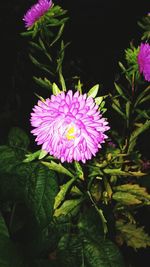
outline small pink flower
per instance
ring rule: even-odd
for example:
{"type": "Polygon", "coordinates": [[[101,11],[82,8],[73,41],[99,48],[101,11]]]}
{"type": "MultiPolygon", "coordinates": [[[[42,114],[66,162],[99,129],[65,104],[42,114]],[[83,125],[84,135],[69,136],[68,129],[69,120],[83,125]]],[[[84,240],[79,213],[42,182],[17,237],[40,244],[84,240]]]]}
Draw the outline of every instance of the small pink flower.
{"type": "Polygon", "coordinates": [[[52,6],[52,1],[50,0],[39,0],[36,4],[31,7],[24,16],[23,20],[25,21],[25,25],[27,28],[33,26],[35,22],[39,20],[52,6]]]}
{"type": "Polygon", "coordinates": [[[52,95],[51,98],[47,99],[43,102],[39,100],[37,105],[33,109],[33,113],[31,113],[31,124],[35,129],[31,131],[36,137],[36,141],[38,145],[42,145],[42,150],[46,151],[51,155],[61,160],[61,162],[67,161],[68,162],[72,162],[73,160],[80,161],[84,163],[94,155],[95,156],[101,146],[102,143],[104,143],[107,136],[103,133],[110,128],[105,118],[103,118],[93,98],[87,96],[86,94],[82,95],[77,91],[74,95],[70,89],[65,95],[64,91],[56,96],[52,95]]]}
{"type": "Polygon", "coordinates": [[[139,68],[140,73],[143,73],[145,80],[150,81],[150,46],[147,42],[146,44],[142,43],[141,43],[138,55],[137,57],[139,68]]]}

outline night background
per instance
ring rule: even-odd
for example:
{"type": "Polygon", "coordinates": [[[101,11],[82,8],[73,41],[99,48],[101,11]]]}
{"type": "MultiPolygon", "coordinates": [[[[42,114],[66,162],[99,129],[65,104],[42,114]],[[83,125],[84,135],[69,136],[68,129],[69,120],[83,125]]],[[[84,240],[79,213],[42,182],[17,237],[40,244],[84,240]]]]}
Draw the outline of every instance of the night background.
{"type": "MultiPolygon", "coordinates": [[[[119,68],[118,61],[124,61],[124,50],[129,47],[131,40],[135,46],[139,46],[142,31],[137,22],[150,11],[150,6],[149,1],[95,0],[81,0],[77,1],[71,0],[66,0],[62,1],[55,1],[55,3],[68,10],[69,19],[65,28],[64,36],[64,40],[71,43],[66,49],[64,67],[64,75],[69,86],[71,86],[70,77],[79,76],[84,85],[88,89],[95,84],[100,83],[103,89],[103,94],[110,92],[114,82],[118,77],[119,68]]],[[[21,36],[21,32],[25,31],[24,25],[22,18],[29,7],[35,3],[35,1],[27,0],[14,0],[10,1],[6,0],[1,3],[1,14],[0,18],[1,28],[1,46],[0,53],[1,79],[0,114],[0,145],[5,144],[9,130],[14,126],[20,127],[26,131],[30,136],[33,148],[35,148],[34,140],[30,133],[30,123],[29,121],[31,109],[37,100],[35,93],[47,98],[48,94],[46,90],[39,89],[35,82],[33,81],[32,76],[35,70],[30,61],[27,48],[28,43],[26,38],[21,36]]],[[[148,140],[150,134],[148,130],[139,142],[139,147],[145,158],[149,158],[150,143],[144,142],[144,140],[148,140]]],[[[137,255],[137,262],[142,260],[143,254],[146,259],[150,259],[148,250],[142,251],[137,255]]],[[[131,258],[136,256],[131,252],[131,258]]],[[[119,123],[117,120],[116,123],[119,128],[119,123]]]]}

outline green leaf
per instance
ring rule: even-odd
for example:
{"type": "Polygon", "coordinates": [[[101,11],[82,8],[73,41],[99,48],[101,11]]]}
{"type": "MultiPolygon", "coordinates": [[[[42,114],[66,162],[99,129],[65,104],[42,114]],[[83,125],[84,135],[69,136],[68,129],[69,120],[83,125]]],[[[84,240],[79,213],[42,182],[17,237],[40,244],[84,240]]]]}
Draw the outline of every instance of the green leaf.
{"type": "Polygon", "coordinates": [[[90,97],[95,98],[99,90],[99,84],[97,84],[91,88],[88,92],[87,94],[89,98],[90,97]]]}
{"type": "Polygon", "coordinates": [[[132,198],[132,196],[135,198],[135,203],[137,200],[144,203],[145,204],[150,204],[150,195],[146,190],[146,188],[142,187],[137,184],[125,184],[123,185],[117,186],[113,188],[116,192],[117,190],[119,194],[123,196],[123,195],[127,193],[133,195],[131,196],[129,197],[132,198]]]}
{"type": "Polygon", "coordinates": [[[65,234],[61,237],[58,246],[58,250],[57,259],[61,262],[61,266],[74,267],[80,266],[89,267],[96,267],[100,266],[107,267],[109,266],[114,267],[124,267],[123,259],[121,254],[116,245],[108,239],[102,236],[101,225],[98,219],[98,214],[93,207],[88,206],[83,209],[79,219],[78,228],[75,232],[73,231],[67,230],[65,234]]]}
{"type": "Polygon", "coordinates": [[[150,110],[145,111],[147,110],[136,109],[135,110],[138,114],[135,120],[136,121],[141,120],[139,119],[143,118],[147,120],[150,120],[150,110]]]}
{"type": "Polygon", "coordinates": [[[51,63],[52,61],[52,59],[49,52],[48,53],[44,43],[40,37],[39,39],[39,43],[42,50],[42,51],[46,57],[50,60],[51,63]]]}
{"type": "Polygon", "coordinates": [[[139,101],[139,104],[141,104],[149,100],[150,100],[150,95],[147,96],[141,99],[141,101],[139,101]]]}
{"type": "Polygon", "coordinates": [[[33,30],[31,31],[32,30],[20,33],[20,35],[25,36],[33,36],[34,31],[33,30]]]}
{"type": "Polygon", "coordinates": [[[101,222],[99,214],[95,208],[94,205],[90,205],[82,210],[82,213],[80,213],[80,219],[79,217],[78,227],[80,232],[85,233],[90,236],[103,236],[104,233],[103,228],[102,222],[101,222]]]}
{"type": "Polygon", "coordinates": [[[55,199],[54,209],[56,210],[59,206],[64,200],[66,195],[71,188],[73,184],[76,180],[76,178],[73,178],[67,182],[63,185],[62,185],[60,190],[55,199]]]}
{"type": "Polygon", "coordinates": [[[128,99],[125,95],[123,91],[119,85],[115,83],[114,83],[116,91],[120,94],[119,95],[127,101],[128,101],[128,99]]]}
{"type": "Polygon", "coordinates": [[[128,101],[126,103],[126,115],[127,123],[127,127],[129,127],[129,123],[130,113],[131,107],[131,103],[132,102],[128,101]]]}
{"type": "Polygon", "coordinates": [[[50,72],[50,67],[47,65],[41,63],[34,57],[30,54],[29,53],[29,57],[32,62],[35,66],[49,74],[53,75],[54,76],[53,72],[51,70],[50,72]]]}
{"type": "Polygon", "coordinates": [[[82,202],[82,201],[81,197],[80,199],[75,199],[67,200],[59,207],[61,208],[56,209],[54,215],[54,216],[58,217],[59,216],[65,215],[63,216],[75,216],[78,211],[79,211],[81,202],[82,202]]]}
{"type": "Polygon", "coordinates": [[[110,267],[108,266],[115,267],[124,267],[123,259],[116,245],[111,242],[111,241],[107,239],[103,239],[103,238],[99,236],[95,237],[87,236],[83,234],[81,235],[73,235],[65,234],[61,239],[59,243],[58,250],[58,256],[61,260],[62,266],[73,267],[81,266],[84,267],[110,267]]]}
{"type": "Polygon", "coordinates": [[[62,73],[62,65],[64,57],[65,49],[66,45],[64,45],[64,41],[62,39],[60,49],[58,52],[57,65],[57,71],[58,73],[62,73]]]}
{"type": "Polygon", "coordinates": [[[129,142],[128,152],[131,152],[136,144],[137,137],[142,133],[148,129],[149,129],[150,125],[150,120],[147,120],[145,123],[140,125],[140,127],[138,127],[135,129],[131,135],[129,142]]]}
{"type": "Polygon", "coordinates": [[[112,98],[112,108],[116,111],[117,111],[118,114],[121,115],[122,118],[125,119],[126,119],[126,116],[121,110],[120,104],[118,99],[114,98],[112,98]]]}
{"type": "Polygon", "coordinates": [[[53,83],[52,88],[53,95],[57,95],[61,93],[61,91],[56,84],[57,83],[53,83]]]}
{"type": "Polygon", "coordinates": [[[104,98],[103,96],[99,97],[96,97],[95,99],[95,103],[99,106],[102,102],[104,98]]]}
{"type": "Polygon", "coordinates": [[[62,35],[64,30],[64,26],[66,25],[62,24],[57,34],[54,39],[51,43],[50,46],[52,46],[59,40],[62,35]]]}
{"type": "MultiPolygon", "coordinates": [[[[83,211],[78,225],[79,229],[79,233],[81,234],[81,239],[83,246],[83,250],[85,262],[86,266],[96,266],[96,262],[97,262],[97,266],[124,266],[123,261],[123,259],[116,245],[108,239],[105,237],[103,235],[102,225],[99,222],[98,216],[97,212],[93,209],[93,207],[89,208],[89,207],[83,211]],[[95,249],[95,257],[94,257],[90,259],[90,253],[88,253],[88,247],[83,245],[89,243],[90,243],[91,250],[93,246],[93,254],[95,249]],[[92,261],[93,258],[93,263],[92,261]]],[[[110,222],[112,225],[113,220],[112,216],[111,218],[110,216],[110,222]]]]}
{"type": "Polygon", "coordinates": [[[13,170],[13,173],[20,177],[20,183],[22,183],[23,195],[24,200],[27,206],[30,210],[32,214],[32,215],[36,220],[40,228],[42,228],[48,225],[52,219],[54,202],[55,201],[55,197],[58,191],[58,187],[56,174],[52,171],[48,170],[49,169],[39,163],[23,163],[19,165],[13,170]]]}
{"type": "Polygon", "coordinates": [[[43,102],[45,102],[45,99],[41,96],[35,93],[36,96],[43,102]]]}
{"type": "Polygon", "coordinates": [[[99,208],[92,197],[91,193],[88,191],[87,193],[95,209],[99,215],[99,216],[101,220],[102,225],[104,233],[105,235],[108,231],[107,224],[107,221],[105,217],[104,218],[103,210],[99,208]]]}
{"type": "Polygon", "coordinates": [[[143,99],[148,92],[148,98],[149,96],[150,87],[149,85],[146,89],[141,92],[137,98],[135,103],[134,106],[135,107],[140,104],[143,99]]]}
{"type": "Polygon", "coordinates": [[[124,205],[131,205],[142,204],[149,205],[150,203],[150,196],[147,192],[145,188],[141,187],[137,184],[125,184],[123,185],[117,186],[113,188],[116,192],[113,194],[112,198],[118,202],[124,205]]]}
{"type": "Polygon", "coordinates": [[[22,159],[25,157],[22,155],[23,154],[18,152],[18,148],[17,150],[7,146],[1,146],[0,149],[0,195],[0,199],[4,201],[11,200],[15,200],[22,199],[23,191],[24,187],[22,185],[22,178],[20,173],[19,177],[15,170],[21,163],[22,165],[22,159]]]}
{"type": "Polygon", "coordinates": [[[30,41],[29,43],[31,46],[39,51],[42,51],[43,50],[41,46],[36,43],[37,42],[30,41]]]}
{"type": "Polygon", "coordinates": [[[108,97],[108,95],[103,95],[105,96],[97,97],[95,98],[95,102],[97,106],[98,104],[100,112],[103,114],[107,111],[107,108],[105,108],[105,103],[104,99],[108,97]]]}
{"type": "MultiPolygon", "coordinates": [[[[55,198],[58,192],[57,178],[55,173],[49,170],[44,166],[38,162],[34,163],[22,163],[15,166],[11,169],[11,175],[4,177],[0,184],[5,183],[8,179],[9,183],[6,188],[5,194],[7,199],[12,200],[21,200],[27,206],[30,211],[31,215],[36,221],[38,226],[42,228],[49,224],[52,218],[53,213],[53,209],[55,198]],[[8,186],[10,183],[10,187],[8,186]]],[[[3,184],[3,190],[5,188],[3,184]]]]}
{"type": "Polygon", "coordinates": [[[126,67],[125,69],[124,65],[120,62],[118,63],[123,72],[126,72],[126,67]]]}
{"type": "Polygon", "coordinates": [[[0,173],[11,173],[12,168],[18,164],[19,164],[21,159],[22,159],[22,155],[20,158],[20,154],[16,153],[16,151],[10,147],[6,146],[0,146],[0,173]]]}
{"type": "Polygon", "coordinates": [[[25,163],[31,162],[36,159],[39,158],[40,154],[41,154],[41,150],[39,150],[33,153],[26,154],[25,156],[26,158],[22,161],[25,163]]]}
{"type": "Polygon", "coordinates": [[[74,175],[60,163],[59,164],[53,161],[49,162],[46,162],[42,161],[42,164],[46,166],[51,170],[53,170],[60,173],[66,174],[67,176],[74,177],[74,175]]]}
{"type": "Polygon", "coordinates": [[[122,205],[137,205],[142,203],[142,201],[137,198],[135,198],[137,197],[131,194],[132,193],[117,191],[119,192],[114,193],[112,196],[113,199],[118,202],[122,205]]]}
{"type": "Polygon", "coordinates": [[[65,92],[66,90],[66,86],[64,78],[61,72],[59,72],[59,80],[63,91],[65,92]]]}
{"type": "Polygon", "coordinates": [[[48,153],[47,151],[43,150],[42,149],[38,158],[40,160],[44,158],[48,153]]]}
{"type": "Polygon", "coordinates": [[[26,133],[21,129],[17,127],[13,127],[10,131],[8,137],[8,141],[10,146],[16,148],[14,147],[19,148],[25,150],[28,148],[30,142],[28,137],[26,133]]]}
{"type": "Polygon", "coordinates": [[[82,266],[82,245],[79,239],[79,236],[75,235],[64,234],[61,238],[58,245],[58,256],[59,262],[60,262],[62,267],[73,267],[82,266]]]}
{"type": "Polygon", "coordinates": [[[78,83],[75,87],[79,92],[81,95],[82,93],[82,88],[83,84],[81,82],[79,78],[78,83]]]}
{"type": "Polygon", "coordinates": [[[24,267],[26,266],[25,261],[20,250],[19,246],[12,242],[9,236],[9,233],[6,225],[4,220],[2,216],[0,214],[0,266],[5,267],[14,267],[12,266],[19,267],[24,267]]]}
{"type": "Polygon", "coordinates": [[[111,242],[110,240],[101,238],[102,239],[98,238],[100,239],[96,242],[95,242],[91,239],[92,240],[87,240],[89,239],[83,241],[83,246],[84,260],[88,267],[96,267],[100,266],[105,267],[111,266],[112,267],[121,267],[125,266],[123,260],[123,259],[116,245],[111,242]]]}
{"type": "Polygon", "coordinates": [[[112,169],[106,168],[102,171],[105,171],[103,172],[110,175],[125,176],[134,176],[138,177],[146,175],[146,174],[139,171],[135,172],[131,171],[123,171],[119,168],[120,169],[112,169]]]}
{"type": "Polygon", "coordinates": [[[126,223],[122,220],[118,220],[116,223],[116,227],[121,238],[123,242],[126,242],[128,246],[129,246],[136,250],[137,249],[141,248],[145,248],[148,246],[150,246],[150,238],[146,232],[144,231],[144,227],[138,227],[134,224],[128,223],[126,223]]]}
{"type": "Polygon", "coordinates": [[[35,77],[34,75],[33,78],[38,85],[49,90],[51,90],[52,86],[51,82],[47,79],[45,77],[44,79],[35,77]]]}
{"type": "Polygon", "coordinates": [[[84,174],[81,166],[79,162],[75,161],[74,163],[77,174],[77,175],[82,181],[84,178],[84,174]]]}

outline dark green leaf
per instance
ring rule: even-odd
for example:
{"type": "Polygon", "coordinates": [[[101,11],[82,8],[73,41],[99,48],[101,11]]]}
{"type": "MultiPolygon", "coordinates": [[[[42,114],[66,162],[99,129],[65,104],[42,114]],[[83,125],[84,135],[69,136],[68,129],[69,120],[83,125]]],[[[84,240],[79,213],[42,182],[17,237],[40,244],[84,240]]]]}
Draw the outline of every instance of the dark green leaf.
{"type": "Polygon", "coordinates": [[[25,261],[21,253],[19,246],[16,246],[10,239],[7,227],[4,220],[2,216],[0,214],[0,266],[3,267],[24,267],[26,266],[25,261]]]}
{"type": "Polygon", "coordinates": [[[55,37],[55,38],[50,45],[51,46],[52,46],[59,40],[63,33],[64,29],[64,24],[62,24],[58,32],[58,33],[55,37]]]}
{"type": "Polygon", "coordinates": [[[147,88],[140,93],[136,100],[135,104],[134,105],[135,107],[140,104],[143,99],[148,92],[148,96],[149,96],[150,86],[147,87],[147,88]]]}
{"type": "Polygon", "coordinates": [[[131,152],[136,144],[137,137],[142,133],[148,129],[149,129],[150,125],[150,120],[148,120],[143,124],[139,126],[141,127],[138,127],[135,129],[131,135],[129,142],[128,152],[131,152]]]}
{"type": "Polygon", "coordinates": [[[114,83],[116,91],[120,94],[119,95],[127,101],[128,101],[128,99],[125,95],[123,91],[119,85],[115,83],[114,83]]]}
{"type": "Polygon", "coordinates": [[[14,148],[19,148],[25,150],[28,148],[29,144],[29,142],[30,142],[28,137],[26,133],[21,129],[16,127],[15,127],[11,129],[8,136],[8,141],[10,146],[14,148]]]}
{"type": "Polygon", "coordinates": [[[40,69],[43,70],[49,74],[53,75],[54,76],[53,72],[51,70],[50,72],[50,67],[47,65],[41,63],[34,57],[30,54],[29,53],[30,60],[31,58],[32,63],[40,69]]]}
{"type": "Polygon", "coordinates": [[[112,98],[112,108],[117,111],[118,114],[121,115],[122,118],[125,119],[126,119],[126,116],[121,110],[120,104],[118,99],[114,98],[112,98]]]}
{"type": "Polygon", "coordinates": [[[57,178],[54,172],[49,170],[48,169],[48,168],[38,163],[33,163],[29,165],[25,164],[21,166],[17,169],[18,173],[23,175],[22,176],[26,179],[25,192],[25,196],[28,207],[29,207],[36,218],[37,221],[40,227],[43,227],[50,223],[53,213],[53,209],[55,197],[58,191],[57,178]]]}
{"type": "Polygon", "coordinates": [[[0,173],[11,173],[12,168],[18,164],[19,164],[21,159],[23,158],[19,156],[21,155],[17,153],[15,153],[17,152],[10,147],[6,146],[0,146],[0,173]]]}
{"type": "Polygon", "coordinates": [[[33,78],[37,84],[44,88],[49,89],[47,90],[51,90],[52,89],[52,85],[50,81],[48,79],[44,78],[45,79],[35,77],[34,75],[33,78]]]}
{"type": "Polygon", "coordinates": [[[106,267],[124,267],[123,259],[116,245],[111,242],[111,241],[107,239],[103,239],[103,238],[99,236],[95,237],[87,236],[83,234],[80,236],[74,235],[70,235],[70,236],[66,234],[61,239],[59,243],[58,251],[59,253],[58,255],[61,260],[62,264],[62,266],[71,267],[75,267],[79,266],[84,267],[101,267],[99,266],[106,267]]]}
{"type": "Polygon", "coordinates": [[[145,111],[147,110],[145,110],[137,109],[135,110],[138,114],[135,120],[136,121],[140,120],[142,118],[150,120],[150,110],[145,111]]]}
{"type": "Polygon", "coordinates": [[[91,238],[91,240],[86,239],[83,243],[83,248],[84,260],[87,267],[95,267],[99,266],[106,267],[121,267],[125,266],[123,260],[123,259],[116,245],[111,242],[111,241],[107,239],[99,238],[98,240],[94,242],[91,238]]]}

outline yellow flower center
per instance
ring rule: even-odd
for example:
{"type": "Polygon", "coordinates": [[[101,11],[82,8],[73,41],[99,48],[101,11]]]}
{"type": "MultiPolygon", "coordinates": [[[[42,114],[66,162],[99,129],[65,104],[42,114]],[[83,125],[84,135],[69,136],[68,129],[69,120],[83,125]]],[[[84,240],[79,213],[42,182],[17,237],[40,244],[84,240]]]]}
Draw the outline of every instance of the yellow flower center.
{"type": "Polygon", "coordinates": [[[73,126],[71,127],[67,130],[66,137],[68,140],[75,139],[75,134],[74,136],[75,132],[75,128],[73,126]]]}

